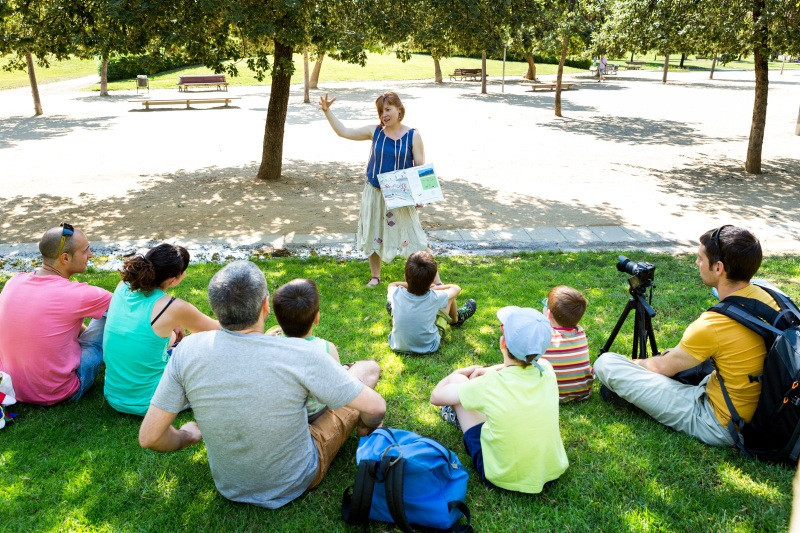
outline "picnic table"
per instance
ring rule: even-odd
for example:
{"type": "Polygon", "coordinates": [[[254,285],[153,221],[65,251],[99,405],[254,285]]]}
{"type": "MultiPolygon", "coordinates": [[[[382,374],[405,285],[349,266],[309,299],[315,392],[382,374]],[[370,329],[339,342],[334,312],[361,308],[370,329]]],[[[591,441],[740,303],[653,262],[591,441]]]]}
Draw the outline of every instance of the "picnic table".
{"type": "Polygon", "coordinates": [[[227,82],[224,74],[206,74],[202,75],[180,75],[177,83],[179,92],[181,91],[188,92],[189,87],[209,86],[216,87],[216,90],[227,90],[229,83],[227,82]]]}
{"type": "Polygon", "coordinates": [[[626,61],[626,68],[629,70],[638,70],[642,68],[646,63],[641,61],[626,61]]]}
{"type": "Polygon", "coordinates": [[[187,109],[191,109],[191,104],[204,104],[223,103],[224,107],[228,107],[231,101],[240,99],[240,97],[234,96],[221,96],[219,97],[190,97],[184,98],[180,97],[176,98],[154,99],[133,99],[128,101],[132,103],[140,103],[144,106],[146,110],[150,110],[150,106],[163,105],[185,105],[187,109]]]}
{"type": "Polygon", "coordinates": [[[473,81],[478,81],[478,78],[482,76],[482,69],[478,68],[476,69],[460,68],[456,68],[452,74],[450,75],[450,79],[458,78],[462,81],[469,77],[473,81]]]}

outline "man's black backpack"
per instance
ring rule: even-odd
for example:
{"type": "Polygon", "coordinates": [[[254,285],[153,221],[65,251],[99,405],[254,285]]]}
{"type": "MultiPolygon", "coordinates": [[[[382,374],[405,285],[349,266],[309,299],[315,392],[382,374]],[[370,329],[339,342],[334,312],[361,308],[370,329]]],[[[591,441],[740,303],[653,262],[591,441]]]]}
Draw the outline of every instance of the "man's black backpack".
{"type": "Polygon", "coordinates": [[[708,310],[722,314],[738,322],[759,334],[764,340],[767,351],[762,375],[749,377],[751,381],[759,381],[762,387],[757,407],[753,417],[749,423],[745,423],[739,416],[730,399],[721,374],[717,373],[723,396],[732,415],[728,427],[736,446],[745,454],[762,460],[796,465],[800,454],[800,310],[786,295],[772,288],[761,286],[779,305],[780,312],[755,299],[730,296],[708,310]]]}

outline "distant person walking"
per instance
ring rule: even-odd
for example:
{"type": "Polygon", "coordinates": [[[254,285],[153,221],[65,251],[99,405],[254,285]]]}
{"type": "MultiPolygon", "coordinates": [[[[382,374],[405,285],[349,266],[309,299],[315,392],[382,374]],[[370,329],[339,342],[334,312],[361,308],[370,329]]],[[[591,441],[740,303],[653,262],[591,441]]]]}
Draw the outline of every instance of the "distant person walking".
{"type": "MultiPolygon", "coordinates": [[[[357,248],[369,258],[371,277],[366,286],[371,287],[380,284],[381,260],[389,262],[398,255],[408,258],[414,252],[428,249],[427,238],[421,227],[416,207],[411,206],[387,210],[377,177],[381,173],[422,165],[425,161],[423,141],[418,131],[402,124],[406,109],[395,92],[386,92],[377,98],[376,105],[380,124],[349,128],[344,126],[330,109],[336,98],[320,97],[319,105],[336,134],[349,140],[371,140],[372,144],[366,172],[367,181],[363,191],[357,235],[357,248]]],[[[435,282],[440,283],[437,275],[435,282]]]]}
{"type": "Polygon", "coordinates": [[[607,59],[605,54],[601,54],[599,62],[598,69],[599,78],[598,82],[604,82],[607,66],[607,59]]]}

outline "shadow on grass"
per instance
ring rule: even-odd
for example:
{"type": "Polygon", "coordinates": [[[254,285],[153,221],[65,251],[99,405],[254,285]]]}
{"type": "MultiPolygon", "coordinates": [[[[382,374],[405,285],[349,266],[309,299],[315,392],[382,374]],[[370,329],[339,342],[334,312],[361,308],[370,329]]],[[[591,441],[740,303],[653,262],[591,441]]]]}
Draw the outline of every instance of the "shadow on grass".
{"type": "MultiPolygon", "coordinates": [[[[276,182],[264,182],[254,179],[258,169],[256,164],[239,167],[209,167],[196,171],[150,176],[143,189],[130,192],[123,196],[96,199],[87,194],[75,200],[45,194],[29,197],[0,198],[0,218],[8,221],[0,239],[4,242],[36,242],[44,228],[51,227],[56,220],[81,220],[80,225],[92,240],[162,239],[188,237],[219,238],[235,236],[259,236],[289,233],[355,233],[364,181],[362,164],[316,163],[290,160],[284,162],[282,179],[276,182]],[[274,209],[274,204],[290,197],[298,209],[274,209]],[[192,182],[192,188],[186,188],[186,182],[192,182]],[[202,215],[195,211],[202,207],[202,215]]],[[[618,214],[611,209],[584,204],[574,199],[567,199],[561,204],[531,196],[499,193],[494,189],[466,181],[449,181],[444,186],[448,201],[421,209],[422,224],[424,229],[480,228],[494,225],[501,227],[569,226],[577,215],[594,214],[596,226],[618,223],[618,214]],[[483,199],[479,205],[470,201],[475,195],[483,199]]]]}
{"type": "Polygon", "coordinates": [[[78,129],[110,129],[112,122],[118,118],[114,116],[104,116],[88,118],[74,118],[63,115],[44,115],[29,117],[13,117],[0,120],[0,149],[10,148],[21,142],[32,140],[42,140],[65,136],[78,129]]]}
{"type": "MultiPolygon", "coordinates": [[[[478,300],[478,312],[461,328],[452,330],[439,352],[432,356],[408,357],[391,353],[385,339],[391,325],[384,309],[385,289],[365,290],[366,263],[325,259],[258,261],[272,288],[302,275],[317,280],[321,295],[321,322],[314,334],[336,343],[344,361],[375,357],[385,371],[377,388],[388,402],[387,426],[404,428],[435,438],[454,451],[471,471],[467,499],[477,531],[541,530],[550,531],[632,531],[783,530],[790,512],[792,470],[748,460],[732,450],[711,448],[655,423],[644,414],[604,404],[597,393],[587,402],[560,406],[561,431],[571,466],[551,488],[536,496],[490,490],[479,482],[463,449],[460,432],[440,421],[427,399],[434,384],[457,365],[499,363],[497,308],[507,304],[525,305],[539,300],[551,285],[566,283],[591,296],[584,321],[593,354],[614,321],[607,316],[601,329],[597,316],[625,300],[624,278],[613,271],[614,253],[535,253],[502,258],[473,257],[443,258],[439,261],[443,279],[463,286],[463,296],[478,300]]],[[[141,450],[136,442],[139,418],[115,413],[102,399],[102,379],[81,402],[53,407],[13,406],[20,418],[1,433],[0,520],[8,530],[107,529],[111,530],[290,531],[350,531],[340,519],[341,492],[354,481],[356,438],[348,439],[319,488],[280,509],[270,510],[225,501],[214,489],[203,444],[175,453],[162,454],[141,450]]],[[[668,306],[681,315],[658,319],[681,322],[706,305],[710,295],[701,282],[686,284],[687,275],[696,275],[691,258],[659,255],[658,298],[682,303],[668,306]]],[[[175,289],[176,295],[204,308],[205,294],[194,290],[203,286],[220,265],[191,265],[186,281],[175,289]]],[[[402,260],[385,266],[385,280],[402,278],[402,260]]],[[[386,531],[386,525],[371,524],[369,531],[386,531]]],[[[517,413],[521,422],[537,413],[517,413]]],[[[191,420],[190,414],[182,414],[178,424],[191,420]]]]}

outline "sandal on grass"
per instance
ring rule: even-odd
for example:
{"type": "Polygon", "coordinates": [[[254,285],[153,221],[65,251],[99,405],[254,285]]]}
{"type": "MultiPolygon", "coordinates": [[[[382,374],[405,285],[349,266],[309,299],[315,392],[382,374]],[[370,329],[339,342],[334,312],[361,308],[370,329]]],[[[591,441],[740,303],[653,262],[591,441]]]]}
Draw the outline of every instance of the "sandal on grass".
{"type": "Polygon", "coordinates": [[[372,287],[376,286],[381,283],[381,278],[377,276],[372,276],[369,281],[366,285],[366,287],[372,287]]]}

